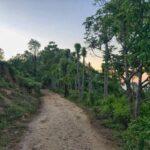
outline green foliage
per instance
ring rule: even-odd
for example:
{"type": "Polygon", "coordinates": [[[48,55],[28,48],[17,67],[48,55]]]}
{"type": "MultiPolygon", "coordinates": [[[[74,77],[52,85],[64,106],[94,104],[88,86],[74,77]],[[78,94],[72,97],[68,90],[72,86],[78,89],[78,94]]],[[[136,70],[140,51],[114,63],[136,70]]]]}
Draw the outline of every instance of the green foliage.
{"type": "Polygon", "coordinates": [[[150,96],[147,100],[142,103],[141,109],[140,116],[145,116],[149,117],[150,115],[150,96]]]}
{"type": "Polygon", "coordinates": [[[127,124],[129,122],[130,114],[129,106],[127,102],[127,99],[124,97],[120,97],[122,98],[118,98],[113,104],[113,107],[114,111],[113,112],[114,120],[119,122],[122,123],[127,124]]]}
{"type": "Polygon", "coordinates": [[[83,57],[86,57],[87,53],[85,46],[84,48],[83,46],[82,51],[81,53],[83,57]]]}
{"type": "Polygon", "coordinates": [[[105,116],[105,117],[110,119],[114,122],[116,122],[122,124],[126,127],[129,121],[130,117],[130,115],[129,106],[125,97],[116,98],[113,94],[112,96],[110,96],[106,99],[102,100],[102,101],[100,105],[100,109],[101,115],[105,116]]]}
{"type": "Polygon", "coordinates": [[[40,102],[38,98],[35,98],[31,96],[26,93],[20,93],[19,91],[13,92],[13,90],[11,95],[6,95],[0,94],[0,109],[1,107],[0,116],[0,149],[5,149],[7,145],[11,143],[9,142],[12,142],[12,139],[19,140],[20,134],[24,131],[21,131],[25,128],[21,124],[25,119],[30,117],[31,114],[36,112],[39,106],[39,102],[40,102]],[[16,132],[15,136],[19,136],[14,138],[14,132],[16,132]]]}
{"type": "Polygon", "coordinates": [[[109,96],[105,101],[105,99],[101,101],[100,108],[101,113],[105,116],[108,117],[112,117],[113,115],[113,105],[116,99],[116,97],[114,96],[109,96]]]}
{"type": "MultiPolygon", "coordinates": [[[[149,93],[147,97],[146,89],[144,91],[143,81],[140,82],[142,79],[142,75],[145,71],[149,74],[149,61],[150,53],[149,30],[150,23],[149,19],[149,10],[150,6],[148,0],[111,0],[107,1],[99,0],[95,0],[95,3],[100,5],[100,6],[96,13],[92,16],[87,18],[84,24],[86,32],[85,35],[86,42],[88,43],[91,48],[100,50],[104,49],[104,63],[102,68],[104,72],[108,71],[109,76],[114,75],[116,79],[115,80],[111,79],[107,81],[109,81],[109,85],[108,89],[109,93],[114,95],[104,99],[94,107],[95,113],[102,118],[105,118],[105,123],[110,125],[112,127],[118,127],[118,123],[124,125],[127,130],[125,136],[126,145],[129,150],[135,149],[136,150],[149,149],[147,142],[150,146],[150,139],[149,141],[150,133],[150,122],[149,118],[150,114],[150,107],[149,103],[143,100],[149,98],[149,93]],[[131,85],[131,80],[135,75],[139,79],[139,83],[136,85],[138,89],[133,89],[131,85]],[[113,39],[119,44],[120,48],[117,46],[118,53],[111,53],[116,50],[116,44],[111,45],[109,41],[114,42],[113,39]],[[126,86],[127,90],[126,91],[122,90],[120,84],[120,80],[123,81],[126,86]],[[130,117],[131,115],[133,118],[133,112],[139,117],[133,121],[130,117]],[[110,51],[106,51],[106,42],[108,45],[110,51]],[[121,96],[127,93],[126,97],[121,96]],[[130,112],[129,108],[134,111],[130,112]],[[109,64],[109,67],[105,67],[109,64]]],[[[147,86],[148,84],[150,81],[147,81],[147,86]]],[[[104,74],[105,78],[107,76],[104,74]]]]}
{"type": "Polygon", "coordinates": [[[69,99],[74,100],[78,100],[79,98],[79,92],[76,90],[71,90],[69,91],[70,95],[69,93],[69,99]]]}
{"type": "Polygon", "coordinates": [[[133,121],[130,123],[128,128],[124,135],[125,145],[127,149],[135,150],[139,149],[140,150],[148,150],[150,147],[150,119],[149,117],[147,117],[143,116],[145,117],[139,117],[137,120],[133,121]]]}
{"type": "Polygon", "coordinates": [[[5,78],[0,77],[0,88],[8,88],[12,87],[12,84],[4,79],[5,78]]]}
{"type": "MultiPolygon", "coordinates": [[[[25,88],[31,93],[33,89],[39,91],[41,87],[49,88],[54,91],[65,95],[67,97],[72,100],[80,103],[85,106],[94,110],[97,117],[103,119],[103,123],[108,127],[126,130],[123,136],[127,149],[136,150],[148,149],[149,143],[150,131],[150,103],[143,100],[141,107],[141,100],[150,96],[142,89],[143,85],[138,86],[142,90],[135,91],[133,90],[130,82],[135,75],[139,75],[145,72],[149,73],[150,60],[149,62],[150,55],[149,28],[150,24],[149,19],[149,5],[148,1],[140,0],[95,0],[95,3],[100,5],[100,7],[95,14],[87,18],[84,24],[86,32],[85,37],[87,43],[90,48],[102,51],[103,55],[102,74],[96,71],[89,66],[85,66],[86,48],[84,48],[78,43],[74,44],[75,53],[68,49],[60,49],[55,42],[51,41],[40,53],[38,51],[41,45],[38,41],[31,39],[28,44],[30,52],[28,51],[11,59],[7,65],[9,72],[6,79],[4,78],[5,72],[0,81],[0,88],[6,88],[10,87],[7,79],[10,75],[12,79],[17,79],[17,83],[21,88],[25,88]],[[133,115],[130,110],[135,104],[135,102],[139,102],[140,114],[136,120],[130,120],[133,115]],[[127,88],[127,92],[121,88],[120,81],[124,80],[127,88]],[[81,56],[83,59],[83,64],[79,61],[81,56]],[[105,96],[103,99],[103,90],[105,96]],[[128,93],[126,97],[124,93],[128,93]],[[116,47],[118,51],[116,52],[116,47]]],[[[0,124],[0,128],[4,128],[8,123],[21,117],[27,112],[33,113],[37,105],[32,100],[30,101],[19,98],[19,102],[14,96],[15,101],[9,106],[6,105],[4,113],[0,115],[0,120],[4,120],[0,124]]],[[[2,59],[2,54],[0,50],[0,59],[2,59]]],[[[0,96],[0,101],[4,97],[0,96]]]]}
{"type": "Polygon", "coordinates": [[[38,51],[41,46],[41,45],[37,40],[31,39],[28,44],[29,50],[34,54],[32,55],[37,55],[38,51]]]}
{"type": "Polygon", "coordinates": [[[124,133],[123,137],[125,142],[125,147],[126,149],[137,150],[149,150],[150,148],[150,116],[150,103],[149,101],[142,103],[141,111],[141,115],[135,120],[131,121],[128,128],[124,133]]]}
{"type": "Polygon", "coordinates": [[[19,84],[21,87],[25,87],[26,89],[30,91],[30,90],[35,89],[33,90],[39,91],[41,87],[41,83],[36,81],[33,79],[28,77],[24,77],[20,76],[19,79],[19,84]]]}
{"type": "Polygon", "coordinates": [[[77,43],[74,45],[77,55],[79,55],[81,48],[81,47],[80,43],[77,43]]]}
{"type": "Polygon", "coordinates": [[[112,77],[111,79],[110,77],[109,86],[109,94],[111,95],[112,94],[116,96],[117,97],[118,97],[122,96],[123,92],[123,89],[121,88],[120,81],[119,82],[116,78],[112,77]]]}

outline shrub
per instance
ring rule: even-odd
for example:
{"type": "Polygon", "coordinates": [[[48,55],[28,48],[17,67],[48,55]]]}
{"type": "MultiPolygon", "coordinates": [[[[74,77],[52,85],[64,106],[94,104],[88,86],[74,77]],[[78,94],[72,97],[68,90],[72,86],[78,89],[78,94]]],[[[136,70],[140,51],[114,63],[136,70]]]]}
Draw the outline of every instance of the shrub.
{"type": "Polygon", "coordinates": [[[137,120],[133,121],[130,123],[128,128],[127,131],[125,131],[124,135],[123,135],[125,143],[125,148],[131,150],[129,149],[134,150],[146,150],[150,149],[150,118],[148,117],[146,117],[142,116],[144,117],[139,117],[137,120]]]}
{"type": "Polygon", "coordinates": [[[140,116],[148,116],[146,117],[150,116],[150,101],[147,101],[143,102],[143,103],[141,107],[140,116]]]}
{"type": "Polygon", "coordinates": [[[34,79],[27,77],[21,77],[20,75],[19,80],[19,84],[21,87],[25,87],[30,93],[33,88],[35,91],[39,91],[41,87],[41,83],[40,82],[36,82],[34,79]]]}
{"type": "Polygon", "coordinates": [[[102,100],[102,102],[100,104],[100,109],[101,115],[105,117],[106,118],[111,119],[113,122],[118,123],[125,125],[126,128],[127,126],[127,125],[130,119],[129,106],[125,97],[116,98],[114,95],[109,96],[107,99],[102,100]]]}
{"type": "Polygon", "coordinates": [[[130,117],[130,113],[129,106],[125,97],[122,97],[114,101],[113,106],[113,117],[115,121],[122,123],[127,127],[127,123],[129,122],[130,117]]]}
{"type": "Polygon", "coordinates": [[[12,86],[11,83],[7,82],[4,78],[0,77],[0,88],[8,88],[12,86]]]}
{"type": "Polygon", "coordinates": [[[69,93],[69,98],[72,100],[78,100],[79,98],[79,92],[76,90],[70,90],[69,93]]]}
{"type": "Polygon", "coordinates": [[[135,120],[131,121],[131,123],[129,125],[128,129],[124,132],[123,136],[125,143],[125,148],[130,150],[149,150],[150,148],[150,102],[148,101],[146,102],[144,102],[141,107],[141,113],[139,117],[135,120]]]}
{"type": "Polygon", "coordinates": [[[39,98],[35,98],[31,96],[26,93],[24,93],[21,91],[14,91],[10,94],[12,95],[4,95],[0,94],[0,108],[2,108],[0,112],[0,149],[6,149],[6,145],[7,146],[15,141],[16,141],[16,137],[18,141],[20,137],[20,135],[24,130],[25,125],[23,122],[27,120],[32,113],[36,112],[40,102],[39,98]]]}
{"type": "Polygon", "coordinates": [[[102,114],[103,115],[107,117],[112,117],[113,115],[113,104],[115,100],[116,99],[114,95],[109,96],[107,99],[102,99],[101,103],[100,104],[100,110],[102,114]]]}

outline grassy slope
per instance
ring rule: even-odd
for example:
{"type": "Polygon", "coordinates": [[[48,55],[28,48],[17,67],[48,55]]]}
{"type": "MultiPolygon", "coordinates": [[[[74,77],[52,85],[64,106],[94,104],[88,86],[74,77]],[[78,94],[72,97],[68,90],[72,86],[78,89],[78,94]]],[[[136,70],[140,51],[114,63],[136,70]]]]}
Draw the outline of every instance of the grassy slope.
{"type": "Polygon", "coordinates": [[[37,111],[39,104],[39,98],[36,98],[26,93],[24,93],[20,91],[8,90],[3,90],[5,91],[0,91],[0,150],[7,149],[5,148],[13,145],[17,142],[19,141],[20,137],[24,131],[24,130],[26,127],[26,123],[30,120],[31,116],[31,114],[35,113],[37,111]]]}

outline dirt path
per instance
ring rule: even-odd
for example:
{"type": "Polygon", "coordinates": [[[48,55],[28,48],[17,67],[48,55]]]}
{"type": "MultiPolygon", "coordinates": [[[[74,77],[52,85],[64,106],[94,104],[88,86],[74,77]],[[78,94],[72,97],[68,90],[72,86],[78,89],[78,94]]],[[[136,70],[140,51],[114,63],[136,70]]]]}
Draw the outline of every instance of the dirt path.
{"type": "Polygon", "coordinates": [[[110,142],[105,139],[102,135],[98,135],[98,134],[92,126],[87,116],[83,110],[74,104],[58,95],[59,94],[51,93],[47,92],[49,91],[44,91],[43,104],[42,109],[41,107],[41,112],[29,125],[29,129],[25,136],[22,140],[17,149],[18,150],[116,150],[117,148],[110,142]]]}

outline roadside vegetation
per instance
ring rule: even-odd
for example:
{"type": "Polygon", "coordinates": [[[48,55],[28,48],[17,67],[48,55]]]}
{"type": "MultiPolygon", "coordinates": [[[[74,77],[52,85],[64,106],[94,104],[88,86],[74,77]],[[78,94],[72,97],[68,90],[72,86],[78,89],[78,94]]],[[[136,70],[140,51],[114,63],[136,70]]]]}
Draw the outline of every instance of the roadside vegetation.
{"type": "Polygon", "coordinates": [[[37,93],[37,89],[39,92],[39,88],[38,86],[39,84],[30,78],[29,79],[19,75],[22,73],[18,71],[14,68],[8,62],[0,61],[0,149],[2,150],[9,149],[13,146],[19,141],[21,136],[24,132],[27,126],[26,125],[27,123],[30,119],[33,114],[36,113],[40,103],[40,98],[39,100],[40,93],[37,93]]]}
{"type": "Polygon", "coordinates": [[[2,60],[0,63],[0,134],[4,133],[15,120],[23,117],[36,111],[39,101],[31,96],[39,93],[41,88],[48,88],[56,92],[64,94],[64,96],[73,101],[77,102],[90,109],[101,122],[105,126],[112,129],[117,132],[117,136],[121,139],[123,148],[129,150],[146,150],[150,149],[150,78],[150,47],[149,36],[150,32],[149,28],[150,24],[149,19],[149,11],[150,5],[148,1],[144,0],[113,0],[107,1],[98,0],[94,3],[100,7],[95,14],[86,18],[84,23],[85,29],[85,38],[88,46],[85,48],[79,43],[75,43],[74,50],[59,48],[55,42],[51,41],[43,50],[39,51],[40,47],[40,43],[32,38],[28,44],[28,49],[22,54],[18,54],[6,62],[3,61],[3,50],[0,48],[0,59],[2,60]],[[97,55],[98,55],[96,51],[103,53],[103,62],[101,72],[95,70],[90,63],[86,64],[86,54],[91,50],[97,55]],[[11,90],[11,94],[6,94],[4,89],[11,90]],[[7,99],[11,99],[12,101],[7,104],[7,99]],[[28,93],[24,95],[21,91],[28,93]]]}

